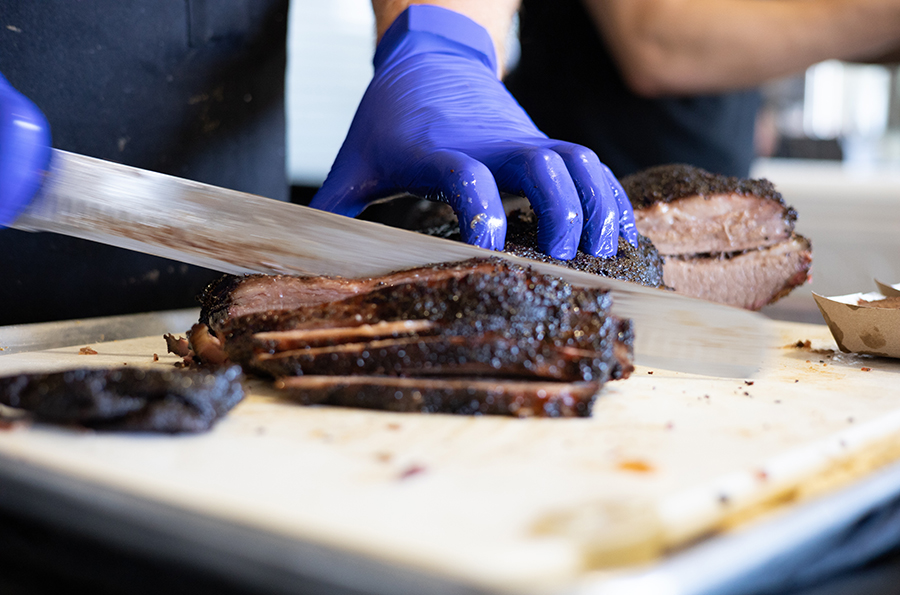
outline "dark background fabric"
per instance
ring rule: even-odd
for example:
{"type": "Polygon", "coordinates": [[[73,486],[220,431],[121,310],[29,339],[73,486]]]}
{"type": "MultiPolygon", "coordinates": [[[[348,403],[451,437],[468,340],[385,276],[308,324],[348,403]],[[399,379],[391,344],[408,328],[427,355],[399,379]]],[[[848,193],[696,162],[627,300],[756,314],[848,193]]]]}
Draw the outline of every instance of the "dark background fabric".
{"type": "Polygon", "coordinates": [[[581,0],[524,0],[520,14],[521,57],[518,66],[506,79],[507,86],[542,131],[551,137],[578,143],[593,149],[618,177],[625,176],[650,166],[669,163],[688,163],[720,174],[747,176],[754,153],[753,140],[756,115],[761,103],[760,92],[752,90],[716,95],[652,98],[639,97],[629,90],[581,0]]]}
{"type": "MultiPolygon", "coordinates": [[[[288,0],[86,0],[50,3],[27,0],[1,0],[0,5],[0,70],[11,84],[37,104],[50,121],[54,147],[281,200],[289,198],[285,170],[284,78],[288,0]]],[[[0,229],[0,325],[161,310],[194,306],[198,292],[217,272],[64,236],[0,229]]]]}

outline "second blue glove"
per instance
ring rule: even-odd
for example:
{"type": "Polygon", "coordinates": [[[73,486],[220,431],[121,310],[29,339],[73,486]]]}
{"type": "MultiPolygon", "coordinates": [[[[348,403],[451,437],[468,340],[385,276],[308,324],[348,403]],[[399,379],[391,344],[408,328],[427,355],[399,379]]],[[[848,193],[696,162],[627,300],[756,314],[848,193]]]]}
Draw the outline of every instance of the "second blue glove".
{"type": "Polygon", "coordinates": [[[499,81],[493,42],[485,29],[461,14],[435,6],[413,5],[400,15],[383,36],[374,55],[375,72],[329,175],[310,205],[314,207],[353,217],[379,199],[405,192],[448,203],[458,215],[462,237],[468,243],[499,250],[505,245],[506,219],[499,192],[527,196],[539,220],[538,237],[541,250],[557,259],[571,259],[579,248],[595,256],[615,256],[620,235],[636,246],[637,237],[631,205],[613,173],[586,147],[546,138],[499,81]]]}
{"type": "Polygon", "coordinates": [[[28,204],[41,183],[50,158],[50,129],[45,117],[33,103],[13,88],[4,77],[0,74],[0,225],[7,225],[14,221],[19,212],[28,204]]]}

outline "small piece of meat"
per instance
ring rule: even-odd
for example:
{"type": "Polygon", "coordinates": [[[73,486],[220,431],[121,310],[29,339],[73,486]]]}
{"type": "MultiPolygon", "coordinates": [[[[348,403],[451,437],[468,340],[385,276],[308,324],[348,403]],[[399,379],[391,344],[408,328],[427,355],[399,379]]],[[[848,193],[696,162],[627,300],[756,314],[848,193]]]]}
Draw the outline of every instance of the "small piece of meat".
{"type": "Polygon", "coordinates": [[[716,175],[692,166],[678,164],[653,167],[622,179],[621,183],[634,207],[637,230],[649,238],[662,255],[665,284],[683,294],[755,310],[775,301],[808,280],[812,257],[809,241],[793,231],[797,213],[786,204],[771,182],[716,175]]]}
{"type": "Polygon", "coordinates": [[[192,326],[188,334],[188,339],[190,347],[190,351],[193,361],[199,360],[202,364],[213,366],[219,366],[227,363],[228,358],[221,340],[218,337],[211,334],[208,328],[205,324],[199,323],[192,326]]]}
{"type": "Polygon", "coordinates": [[[0,378],[0,403],[30,412],[37,421],[57,424],[76,425],[99,430],[181,433],[206,431],[244,398],[241,367],[233,366],[215,371],[197,370],[147,370],[135,368],[109,369],[80,369],[44,374],[25,374],[0,378]]]}
{"type": "Polygon", "coordinates": [[[502,379],[468,379],[404,378],[373,376],[299,376],[277,380],[275,387],[285,391],[286,396],[306,405],[316,404],[377,409],[399,412],[444,413],[472,415],[487,414],[521,417],[589,417],[594,399],[600,384],[588,382],[566,383],[544,382],[525,382],[502,379]]]}
{"type": "Polygon", "coordinates": [[[858,300],[858,305],[862,307],[890,309],[895,309],[900,308],[900,297],[896,296],[892,296],[876,300],[866,300],[862,299],[858,300]]]}
{"type": "Polygon", "coordinates": [[[184,337],[177,337],[171,333],[163,335],[167,346],[167,352],[172,353],[180,357],[184,357],[190,355],[190,347],[188,339],[184,337]]]}
{"type": "Polygon", "coordinates": [[[688,295],[751,310],[757,310],[779,299],[807,281],[812,258],[808,240],[798,235],[790,239],[769,247],[716,257],[702,256],[689,257],[671,256],[667,257],[665,268],[665,283],[688,295]]]}

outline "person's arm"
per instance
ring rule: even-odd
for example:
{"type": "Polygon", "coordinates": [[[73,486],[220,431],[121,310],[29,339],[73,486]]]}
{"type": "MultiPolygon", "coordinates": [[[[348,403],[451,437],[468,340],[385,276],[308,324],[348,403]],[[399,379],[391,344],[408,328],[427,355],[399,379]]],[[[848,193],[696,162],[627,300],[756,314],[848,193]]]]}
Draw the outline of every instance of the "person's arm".
{"type": "Polygon", "coordinates": [[[371,0],[376,20],[377,38],[379,42],[385,31],[405,9],[414,4],[429,4],[449,9],[463,14],[485,28],[492,38],[498,59],[498,64],[503,65],[505,61],[505,41],[514,16],[520,5],[520,0],[371,0]]]}
{"type": "Polygon", "coordinates": [[[825,59],[864,61],[886,55],[900,48],[900,0],[583,0],[630,86],[641,95],[686,94],[724,91],[758,85],[766,80],[794,73],[825,59]]]}

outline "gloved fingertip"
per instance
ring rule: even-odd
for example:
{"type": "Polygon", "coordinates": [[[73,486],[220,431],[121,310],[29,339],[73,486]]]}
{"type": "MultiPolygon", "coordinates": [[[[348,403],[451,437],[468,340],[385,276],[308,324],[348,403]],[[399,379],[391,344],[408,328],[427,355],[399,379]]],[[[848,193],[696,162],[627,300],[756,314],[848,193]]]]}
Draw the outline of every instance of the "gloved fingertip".
{"type": "Polygon", "coordinates": [[[506,219],[482,211],[474,215],[467,221],[460,219],[460,230],[462,238],[466,243],[491,250],[500,251],[504,249],[507,226],[506,219]]]}
{"type": "Polygon", "coordinates": [[[567,261],[575,257],[577,253],[577,245],[569,241],[562,241],[547,249],[542,250],[547,254],[556,259],[567,261]]]}
{"type": "Polygon", "coordinates": [[[626,240],[632,247],[637,248],[638,246],[638,232],[634,224],[625,224],[620,227],[621,232],[623,236],[626,240]]]}
{"type": "Polygon", "coordinates": [[[602,241],[594,255],[601,258],[610,258],[616,256],[618,247],[617,242],[613,241],[609,239],[604,239],[606,240],[602,241]]]}

